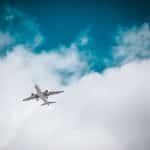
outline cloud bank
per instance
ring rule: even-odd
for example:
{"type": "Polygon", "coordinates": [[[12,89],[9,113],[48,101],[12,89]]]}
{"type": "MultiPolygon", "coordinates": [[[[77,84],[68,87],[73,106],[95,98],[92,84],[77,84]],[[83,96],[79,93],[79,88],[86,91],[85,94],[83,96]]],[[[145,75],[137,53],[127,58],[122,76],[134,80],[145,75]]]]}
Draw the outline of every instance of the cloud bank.
{"type": "MultiPolygon", "coordinates": [[[[102,73],[95,72],[91,71],[87,73],[88,67],[88,63],[84,60],[80,54],[79,49],[76,42],[69,47],[62,47],[59,51],[43,52],[39,54],[32,53],[33,47],[27,48],[27,44],[15,44],[5,57],[0,57],[0,150],[21,150],[19,149],[46,150],[51,149],[56,150],[71,150],[90,149],[97,150],[130,150],[134,149],[139,150],[149,150],[150,146],[149,142],[150,138],[149,130],[150,120],[150,83],[150,70],[149,47],[148,43],[150,35],[148,23],[136,29],[131,29],[119,35],[119,39],[114,48],[114,57],[115,61],[119,61],[120,66],[108,68],[102,73]],[[49,107],[41,107],[40,102],[32,101],[24,103],[20,100],[34,91],[33,87],[35,83],[39,84],[42,89],[65,89],[64,93],[56,96],[50,97],[50,100],[57,100],[56,104],[49,107]]],[[[8,16],[7,20],[13,19],[13,16],[8,16]]],[[[3,43],[8,43],[5,39],[3,43]]]]}
{"type": "Polygon", "coordinates": [[[56,74],[56,73],[48,61],[47,57],[51,57],[55,55],[57,62],[56,66],[62,68],[69,69],[73,66],[77,66],[81,63],[77,58],[76,61],[71,61],[69,57],[63,57],[65,60],[61,60],[59,54],[46,54],[35,56],[28,51],[24,51],[21,47],[18,47],[4,59],[0,61],[1,75],[1,84],[0,88],[1,94],[0,129],[1,133],[0,137],[2,140],[0,141],[1,149],[38,149],[38,150],[51,148],[55,150],[62,149],[103,149],[115,150],[126,149],[124,150],[133,149],[149,149],[149,132],[150,104],[149,100],[150,96],[149,91],[150,87],[149,83],[150,69],[150,60],[132,62],[121,67],[109,69],[101,74],[97,73],[90,73],[79,79],[76,78],[73,83],[64,87],[61,83],[60,76],[56,74]],[[33,89],[34,82],[38,82],[42,88],[61,88],[65,89],[65,94],[60,95],[49,98],[57,101],[56,105],[53,105],[49,107],[41,107],[40,104],[34,101],[25,103],[21,102],[21,99],[27,96],[33,89]],[[65,61],[69,62],[67,66],[65,61]],[[64,67],[63,65],[62,61],[64,61],[64,67]],[[59,64],[60,59],[61,63],[59,64]]]}

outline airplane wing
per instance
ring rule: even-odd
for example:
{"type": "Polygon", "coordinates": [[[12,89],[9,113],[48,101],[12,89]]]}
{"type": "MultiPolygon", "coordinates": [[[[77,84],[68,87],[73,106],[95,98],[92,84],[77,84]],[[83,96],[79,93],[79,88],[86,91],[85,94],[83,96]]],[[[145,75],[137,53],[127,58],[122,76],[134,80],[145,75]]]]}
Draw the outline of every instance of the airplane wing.
{"type": "Polygon", "coordinates": [[[22,101],[26,101],[31,100],[37,97],[34,95],[32,96],[31,96],[22,100],[22,101]]]}
{"type": "Polygon", "coordinates": [[[48,92],[47,96],[51,95],[60,94],[58,93],[63,93],[65,91],[52,91],[48,92]]]}
{"type": "Polygon", "coordinates": [[[39,89],[38,85],[35,85],[36,92],[39,94],[40,93],[42,93],[40,87],[39,89]]]}

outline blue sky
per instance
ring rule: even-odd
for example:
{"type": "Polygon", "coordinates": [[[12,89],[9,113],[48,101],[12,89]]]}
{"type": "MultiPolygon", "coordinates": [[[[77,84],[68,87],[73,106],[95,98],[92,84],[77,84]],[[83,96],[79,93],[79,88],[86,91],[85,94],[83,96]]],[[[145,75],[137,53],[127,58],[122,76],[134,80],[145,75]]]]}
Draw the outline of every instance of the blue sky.
{"type": "Polygon", "coordinates": [[[149,23],[150,10],[148,1],[88,1],[84,2],[74,1],[61,1],[61,2],[22,0],[5,0],[0,2],[0,150],[24,150],[28,149],[37,150],[73,150],[81,150],[85,149],[94,150],[150,150],[150,135],[149,131],[150,121],[150,27],[149,23]],[[42,101],[29,101],[26,103],[22,102],[23,98],[27,97],[36,92],[34,88],[35,83],[43,90],[64,90],[64,93],[58,95],[53,97],[49,97],[49,101],[56,101],[57,103],[48,107],[41,107],[42,101]]]}
{"type": "MultiPolygon", "coordinates": [[[[12,0],[8,1],[1,2],[0,12],[1,10],[1,16],[5,15],[6,7],[10,7],[18,11],[24,15],[17,18],[10,23],[6,22],[6,24],[1,18],[0,25],[2,30],[6,30],[7,27],[10,28],[11,32],[16,34],[18,42],[26,43],[28,42],[31,44],[33,41],[33,37],[38,33],[42,35],[42,43],[34,49],[34,52],[40,52],[44,50],[48,51],[53,49],[57,49],[59,46],[64,45],[69,47],[70,44],[83,37],[88,37],[88,42],[80,47],[80,51],[85,55],[86,54],[91,62],[90,68],[96,71],[100,71],[104,70],[107,66],[104,60],[107,59],[112,60],[112,48],[116,43],[115,38],[117,34],[120,30],[126,30],[135,26],[140,26],[144,23],[149,23],[150,19],[150,11],[149,6],[150,6],[148,1],[125,1],[127,2],[119,1],[81,1],[52,1],[37,1],[35,4],[35,1],[22,1],[12,0]],[[22,22],[26,22],[26,27],[22,22]]],[[[109,63],[113,65],[113,61],[109,63]]]]}

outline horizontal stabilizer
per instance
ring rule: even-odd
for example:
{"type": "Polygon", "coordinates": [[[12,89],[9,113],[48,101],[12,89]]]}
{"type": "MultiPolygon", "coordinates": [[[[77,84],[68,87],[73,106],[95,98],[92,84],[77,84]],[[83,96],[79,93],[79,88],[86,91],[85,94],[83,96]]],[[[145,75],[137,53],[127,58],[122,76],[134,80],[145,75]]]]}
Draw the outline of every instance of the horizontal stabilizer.
{"type": "Polygon", "coordinates": [[[47,95],[50,96],[48,95],[53,95],[63,93],[65,91],[49,91],[47,95]]]}
{"type": "Polygon", "coordinates": [[[49,105],[53,103],[57,103],[55,102],[51,102],[53,101],[49,102],[46,102],[40,105],[43,105],[41,106],[45,105],[49,105]]]}

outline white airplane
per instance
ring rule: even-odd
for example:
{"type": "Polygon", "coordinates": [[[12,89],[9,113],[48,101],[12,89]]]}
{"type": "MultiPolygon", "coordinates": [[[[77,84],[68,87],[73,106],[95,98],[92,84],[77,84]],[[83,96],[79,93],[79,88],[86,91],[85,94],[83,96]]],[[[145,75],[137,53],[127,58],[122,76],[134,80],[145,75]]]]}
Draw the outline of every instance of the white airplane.
{"type": "Polygon", "coordinates": [[[41,90],[38,86],[39,85],[35,85],[36,93],[37,94],[32,93],[30,97],[23,99],[23,101],[28,101],[34,99],[36,99],[38,102],[39,98],[44,101],[44,103],[40,105],[49,105],[53,103],[57,103],[54,101],[48,101],[48,96],[58,94],[63,92],[65,91],[51,91],[45,90],[43,93],[41,90]]]}

